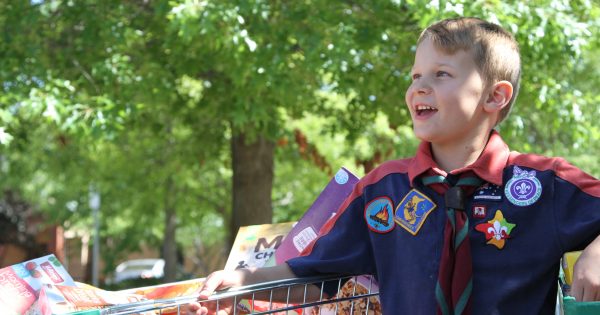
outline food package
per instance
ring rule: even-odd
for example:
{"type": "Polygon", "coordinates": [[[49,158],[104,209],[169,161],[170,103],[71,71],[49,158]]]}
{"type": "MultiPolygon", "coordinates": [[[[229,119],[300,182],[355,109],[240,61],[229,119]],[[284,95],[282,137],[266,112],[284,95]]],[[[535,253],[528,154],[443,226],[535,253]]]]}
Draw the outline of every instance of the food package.
{"type": "MultiPolygon", "coordinates": [[[[87,284],[75,282],[63,266],[54,255],[49,255],[0,269],[0,315],[56,315],[60,314],[79,315],[100,315],[100,310],[107,307],[129,304],[142,301],[148,301],[152,303],[157,300],[197,295],[205,278],[202,278],[119,291],[106,291],[87,284]]],[[[164,308],[159,311],[146,311],[138,313],[144,315],[157,314],[168,315],[177,313],[177,308],[164,308]]]]}
{"type": "Polygon", "coordinates": [[[241,268],[254,267],[264,267],[282,243],[285,237],[292,228],[295,222],[285,222],[287,223],[267,224],[256,225],[240,227],[227,260],[224,270],[233,270],[241,268]]]}
{"type": "Polygon", "coordinates": [[[182,281],[157,285],[117,291],[118,293],[139,295],[149,300],[168,299],[178,297],[195,295],[199,294],[199,290],[206,278],[198,278],[196,279],[186,280],[182,281]]]}
{"type": "MultiPolygon", "coordinates": [[[[311,206],[287,235],[275,253],[276,263],[281,264],[291,258],[297,257],[317,236],[322,227],[335,213],[352,191],[359,178],[344,168],[341,168],[331,180],[311,206]]],[[[304,310],[308,314],[350,314],[350,306],[353,301],[348,301],[312,307],[304,310]]],[[[359,276],[356,288],[355,295],[366,292],[370,286],[372,292],[378,292],[377,282],[370,276],[359,276]]],[[[378,295],[369,299],[369,314],[381,314],[381,308],[378,295]]],[[[353,314],[365,314],[367,298],[363,298],[354,301],[353,314]]],[[[350,297],[348,288],[354,288],[354,280],[349,280],[339,291],[337,297],[350,297]]]]}
{"type": "MultiPolygon", "coordinates": [[[[288,223],[268,224],[246,226],[240,228],[236,237],[231,251],[226,263],[224,270],[233,270],[241,268],[255,267],[260,268],[274,265],[274,253],[281,244],[284,238],[292,228],[295,222],[286,222],[288,223]]],[[[244,314],[250,313],[253,308],[256,311],[266,311],[283,307],[286,304],[276,303],[271,303],[263,301],[255,301],[253,306],[251,300],[242,300],[237,306],[239,313],[244,314]]],[[[295,314],[291,310],[288,314],[295,314]]]]}
{"type": "Polygon", "coordinates": [[[43,257],[37,258],[0,269],[0,314],[18,315],[25,314],[31,305],[35,303],[42,289],[46,285],[60,285],[75,286],[75,283],[64,267],[54,255],[48,255],[43,257]]]}
{"type": "Polygon", "coordinates": [[[346,169],[342,167],[330,181],[320,194],[294,227],[291,229],[275,253],[276,264],[281,264],[291,258],[296,257],[316,238],[322,226],[334,215],[345,199],[349,196],[353,189],[354,185],[358,182],[358,178],[346,169]]]}
{"type": "MultiPolygon", "coordinates": [[[[332,217],[358,181],[357,177],[342,167],[329,182],[310,207],[297,223],[268,224],[244,227],[240,228],[224,269],[231,270],[247,267],[266,267],[281,264],[291,258],[296,257],[316,238],[319,231],[326,221],[332,217]]],[[[255,301],[253,306],[255,311],[266,311],[287,306],[283,303],[271,303],[260,301],[255,301]]],[[[245,300],[238,304],[240,313],[248,313],[252,308],[251,301],[245,300]]],[[[288,311],[288,314],[301,313],[302,310],[288,311]]]]}
{"type": "Polygon", "coordinates": [[[50,315],[65,314],[78,311],[104,308],[109,306],[125,304],[146,300],[144,296],[132,294],[127,294],[120,292],[114,292],[102,290],[88,285],[82,286],[68,286],[62,285],[44,284],[40,292],[38,300],[34,303],[28,311],[26,315],[50,315]]]}
{"type": "MultiPolygon", "coordinates": [[[[305,309],[305,314],[310,315],[361,315],[365,314],[372,315],[381,315],[382,313],[379,295],[375,296],[351,299],[344,301],[321,305],[305,309]]],[[[379,292],[377,282],[370,276],[358,276],[352,278],[345,283],[333,299],[346,298],[372,293],[379,292]]]]}
{"type": "Polygon", "coordinates": [[[564,254],[562,260],[561,264],[562,270],[564,274],[564,282],[563,289],[567,294],[573,281],[573,269],[576,262],[582,252],[580,251],[574,251],[572,252],[568,252],[564,254]]]}
{"type": "MultiPolygon", "coordinates": [[[[189,280],[157,285],[130,289],[126,290],[116,291],[121,294],[142,296],[144,298],[148,300],[159,300],[176,298],[186,296],[198,296],[200,289],[206,278],[198,278],[189,280]]],[[[173,307],[165,308],[161,308],[159,312],[153,312],[161,315],[175,315],[180,313],[177,307],[173,307]]]]}
{"type": "MultiPolygon", "coordinates": [[[[143,301],[150,301],[168,299],[186,296],[198,295],[200,287],[204,281],[204,278],[195,279],[177,282],[117,291],[106,291],[84,284],[76,287],[55,285],[45,285],[41,290],[39,299],[31,308],[27,315],[50,315],[63,314],[78,311],[93,309],[100,309],[117,305],[123,305],[143,301]]],[[[147,311],[139,313],[146,315],[157,314],[166,315],[177,314],[177,307],[164,308],[160,308],[161,304],[157,302],[156,307],[161,309],[156,311],[147,311]]]]}
{"type": "Polygon", "coordinates": [[[566,252],[562,257],[561,268],[562,272],[559,281],[560,286],[558,292],[558,297],[560,314],[565,315],[595,315],[600,314],[600,301],[590,301],[586,302],[582,301],[577,301],[571,294],[571,287],[574,275],[573,274],[573,269],[576,262],[579,258],[582,252],[580,251],[566,252]]]}

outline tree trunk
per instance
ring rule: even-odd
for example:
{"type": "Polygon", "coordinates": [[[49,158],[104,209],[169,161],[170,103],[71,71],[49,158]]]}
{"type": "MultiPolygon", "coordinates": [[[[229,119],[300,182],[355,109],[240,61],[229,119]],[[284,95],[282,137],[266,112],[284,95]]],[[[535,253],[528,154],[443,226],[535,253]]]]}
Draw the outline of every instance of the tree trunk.
{"type": "Polygon", "coordinates": [[[177,225],[176,220],[177,218],[173,200],[175,200],[175,190],[172,175],[169,175],[165,186],[165,227],[163,245],[163,257],[165,261],[164,274],[164,282],[172,282],[176,280],[177,256],[176,231],[177,225]]]}
{"type": "Polygon", "coordinates": [[[257,136],[255,142],[251,143],[247,143],[245,135],[242,133],[232,137],[231,141],[232,153],[233,185],[232,189],[233,199],[230,235],[230,245],[232,244],[239,227],[249,225],[271,223],[273,215],[271,197],[274,168],[274,152],[275,144],[262,136],[257,136]]]}

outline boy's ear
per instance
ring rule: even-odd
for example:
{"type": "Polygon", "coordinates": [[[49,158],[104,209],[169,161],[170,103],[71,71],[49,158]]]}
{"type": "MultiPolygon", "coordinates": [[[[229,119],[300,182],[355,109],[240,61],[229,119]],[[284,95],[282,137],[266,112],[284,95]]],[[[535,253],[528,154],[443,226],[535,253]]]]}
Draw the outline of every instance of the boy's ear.
{"type": "Polygon", "coordinates": [[[495,83],[489,90],[488,94],[484,103],[484,109],[489,112],[498,112],[502,109],[507,106],[512,97],[513,93],[513,87],[511,83],[507,81],[503,80],[495,83]]]}

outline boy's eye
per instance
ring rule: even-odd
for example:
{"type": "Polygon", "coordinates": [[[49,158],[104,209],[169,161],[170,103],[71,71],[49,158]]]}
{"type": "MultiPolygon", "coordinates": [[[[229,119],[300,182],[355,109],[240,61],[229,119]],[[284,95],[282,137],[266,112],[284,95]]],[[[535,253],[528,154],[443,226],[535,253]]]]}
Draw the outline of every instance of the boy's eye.
{"type": "Polygon", "coordinates": [[[442,71],[437,71],[436,74],[437,77],[451,77],[451,76],[448,72],[442,71]]]}
{"type": "Polygon", "coordinates": [[[416,73],[417,74],[412,74],[412,79],[415,80],[419,79],[421,76],[420,74],[416,73]]]}

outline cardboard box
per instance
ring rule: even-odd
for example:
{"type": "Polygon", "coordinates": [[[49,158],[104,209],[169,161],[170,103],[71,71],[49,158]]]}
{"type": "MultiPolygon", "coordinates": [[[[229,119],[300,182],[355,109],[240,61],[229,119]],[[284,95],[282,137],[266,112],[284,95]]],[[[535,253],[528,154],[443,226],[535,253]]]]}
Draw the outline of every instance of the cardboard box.
{"type": "Polygon", "coordinates": [[[75,286],[75,283],[64,267],[53,254],[16,264],[11,266],[0,269],[0,314],[25,314],[38,298],[41,290],[45,285],[60,285],[75,286]]]}
{"type": "MultiPolygon", "coordinates": [[[[241,268],[256,267],[266,267],[274,264],[274,253],[281,244],[284,238],[292,228],[295,222],[286,222],[288,223],[266,224],[241,227],[237,234],[231,251],[226,263],[224,270],[233,270],[241,268]]],[[[242,300],[237,306],[239,313],[244,314],[250,313],[250,310],[261,311],[266,311],[270,309],[275,309],[285,305],[277,303],[272,303],[261,301],[254,301],[254,307],[251,300],[242,300]]],[[[294,314],[291,310],[288,314],[294,314]]]]}
{"type": "MultiPolygon", "coordinates": [[[[266,267],[284,263],[287,259],[298,256],[301,251],[316,238],[320,229],[328,219],[332,217],[344,200],[351,192],[358,178],[342,167],[329,182],[300,220],[294,225],[289,223],[277,225],[271,224],[243,227],[238,232],[231,252],[224,269],[229,270],[247,267],[266,267]]],[[[268,302],[254,301],[254,307],[255,311],[267,311],[269,306],[268,302]]],[[[250,301],[243,301],[239,306],[242,312],[251,309],[250,301]]],[[[274,303],[273,308],[282,307],[286,305],[279,303],[274,303]]],[[[296,313],[302,313],[298,309],[296,313]]]]}
{"type": "MultiPolygon", "coordinates": [[[[197,294],[205,278],[195,279],[171,283],[119,291],[107,291],[85,284],[75,282],[63,266],[54,255],[49,255],[0,269],[0,314],[17,315],[54,315],[58,314],[81,315],[100,315],[100,309],[116,305],[120,305],[149,300],[166,299],[197,294]]],[[[177,314],[177,309],[163,309],[161,314],[177,314]]]]}
{"type": "Polygon", "coordinates": [[[28,311],[26,315],[46,315],[71,314],[74,312],[86,311],[104,308],[109,306],[127,304],[146,300],[143,296],[134,294],[127,294],[119,292],[106,291],[90,286],[70,286],[46,284],[41,289],[38,300],[34,303],[28,311]]]}
{"type": "MultiPolygon", "coordinates": [[[[145,287],[130,289],[116,292],[123,294],[133,294],[142,296],[146,299],[151,300],[171,299],[186,296],[198,296],[200,288],[204,282],[206,278],[198,278],[189,280],[157,285],[145,287]]],[[[171,307],[163,308],[159,311],[161,315],[179,315],[179,309],[175,306],[171,307]]],[[[150,314],[158,314],[158,312],[150,312],[150,314]]]]}
{"type": "MultiPolygon", "coordinates": [[[[119,305],[125,305],[141,301],[146,301],[168,299],[185,296],[198,295],[200,286],[204,283],[204,278],[195,279],[117,291],[106,291],[85,284],[76,287],[47,285],[42,288],[38,301],[32,305],[27,315],[47,315],[66,314],[70,315],[93,314],[93,310],[119,305]]],[[[177,307],[161,308],[160,313],[164,315],[172,315],[177,314],[177,307]]],[[[143,314],[155,314],[154,310],[140,313],[143,314]]]]}
{"type": "Polygon", "coordinates": [[[195,295],[199,294],[199,290],[206,278],[198,278],[194,279],[181,281],[144,287],[129,289],[115,292],[122,294],[133,294],[142,296],[146,299],[150,300],[169,299],[178,297],[195,295]]]}
{"type": "MultiPolygon", "coordinates": [[[[291,258],[297,257],[310,243],[316,239],[322,227],[336,212],[352,191],[359,178],[346,169],[342,167],[326,186],[314,202],[284,239],[281,245],[275,253],[276,264],[281,264],[291,258]]],[[[328,304],[308,308],[303,311],[307,314],[336,314],[335,310],[337,309],[337,314],[350,314],[350,307],[352,300],[343,302],[328,304]]],[[[357,294],[367,292],[370,287],[371,292],[379,292],[378,283],[370,276],[358,276],[356,286],[357,294]]],[[[381,314],[381,308],[378,296],[369,298],[369,314],[381,314]]],[[[355,314],[365,314],[367,298],[355,300],[353,309],[355,314]]],[[[350,297],[348,288],[354,288],[354,280],[345,283],[336,297],[350,297]]]]}
{"type": "Polygon", "coordinates": [[[96,314],[88,309],[99,308],[118,303],[128,303],[132,301],[139,301],[143,297],[133,297],[102,290],[89,286],[77,286],[67,271],[53,254],[16,264],[0,270],[0,314],[21,315],[43,315],[64,314],[84,310],[74,314],[96,314]]]}
{"type": "Polygon", "coordinates": [[[285,237],[292,228],[295,222],[287,222],[285,223],[256,225],[241,227],[238,232],[224,268],[224,270],[233,270],[241,268],[254,267],[264,267],[269,259],[274,256],[275,251],[280,247],[285,237]]]}
{"type": "Polygon", "coordinates": [[[321,228],[325,223],[329,219],[334,215],[343,202],[350,194],[354,186],[358,182],[358,178],[346,169],[342,167],[330,181],[314,202],[288,234],[275,253],[276,264],[280,264],[291,258],[296,257],[316,238],[321,228]]]}

